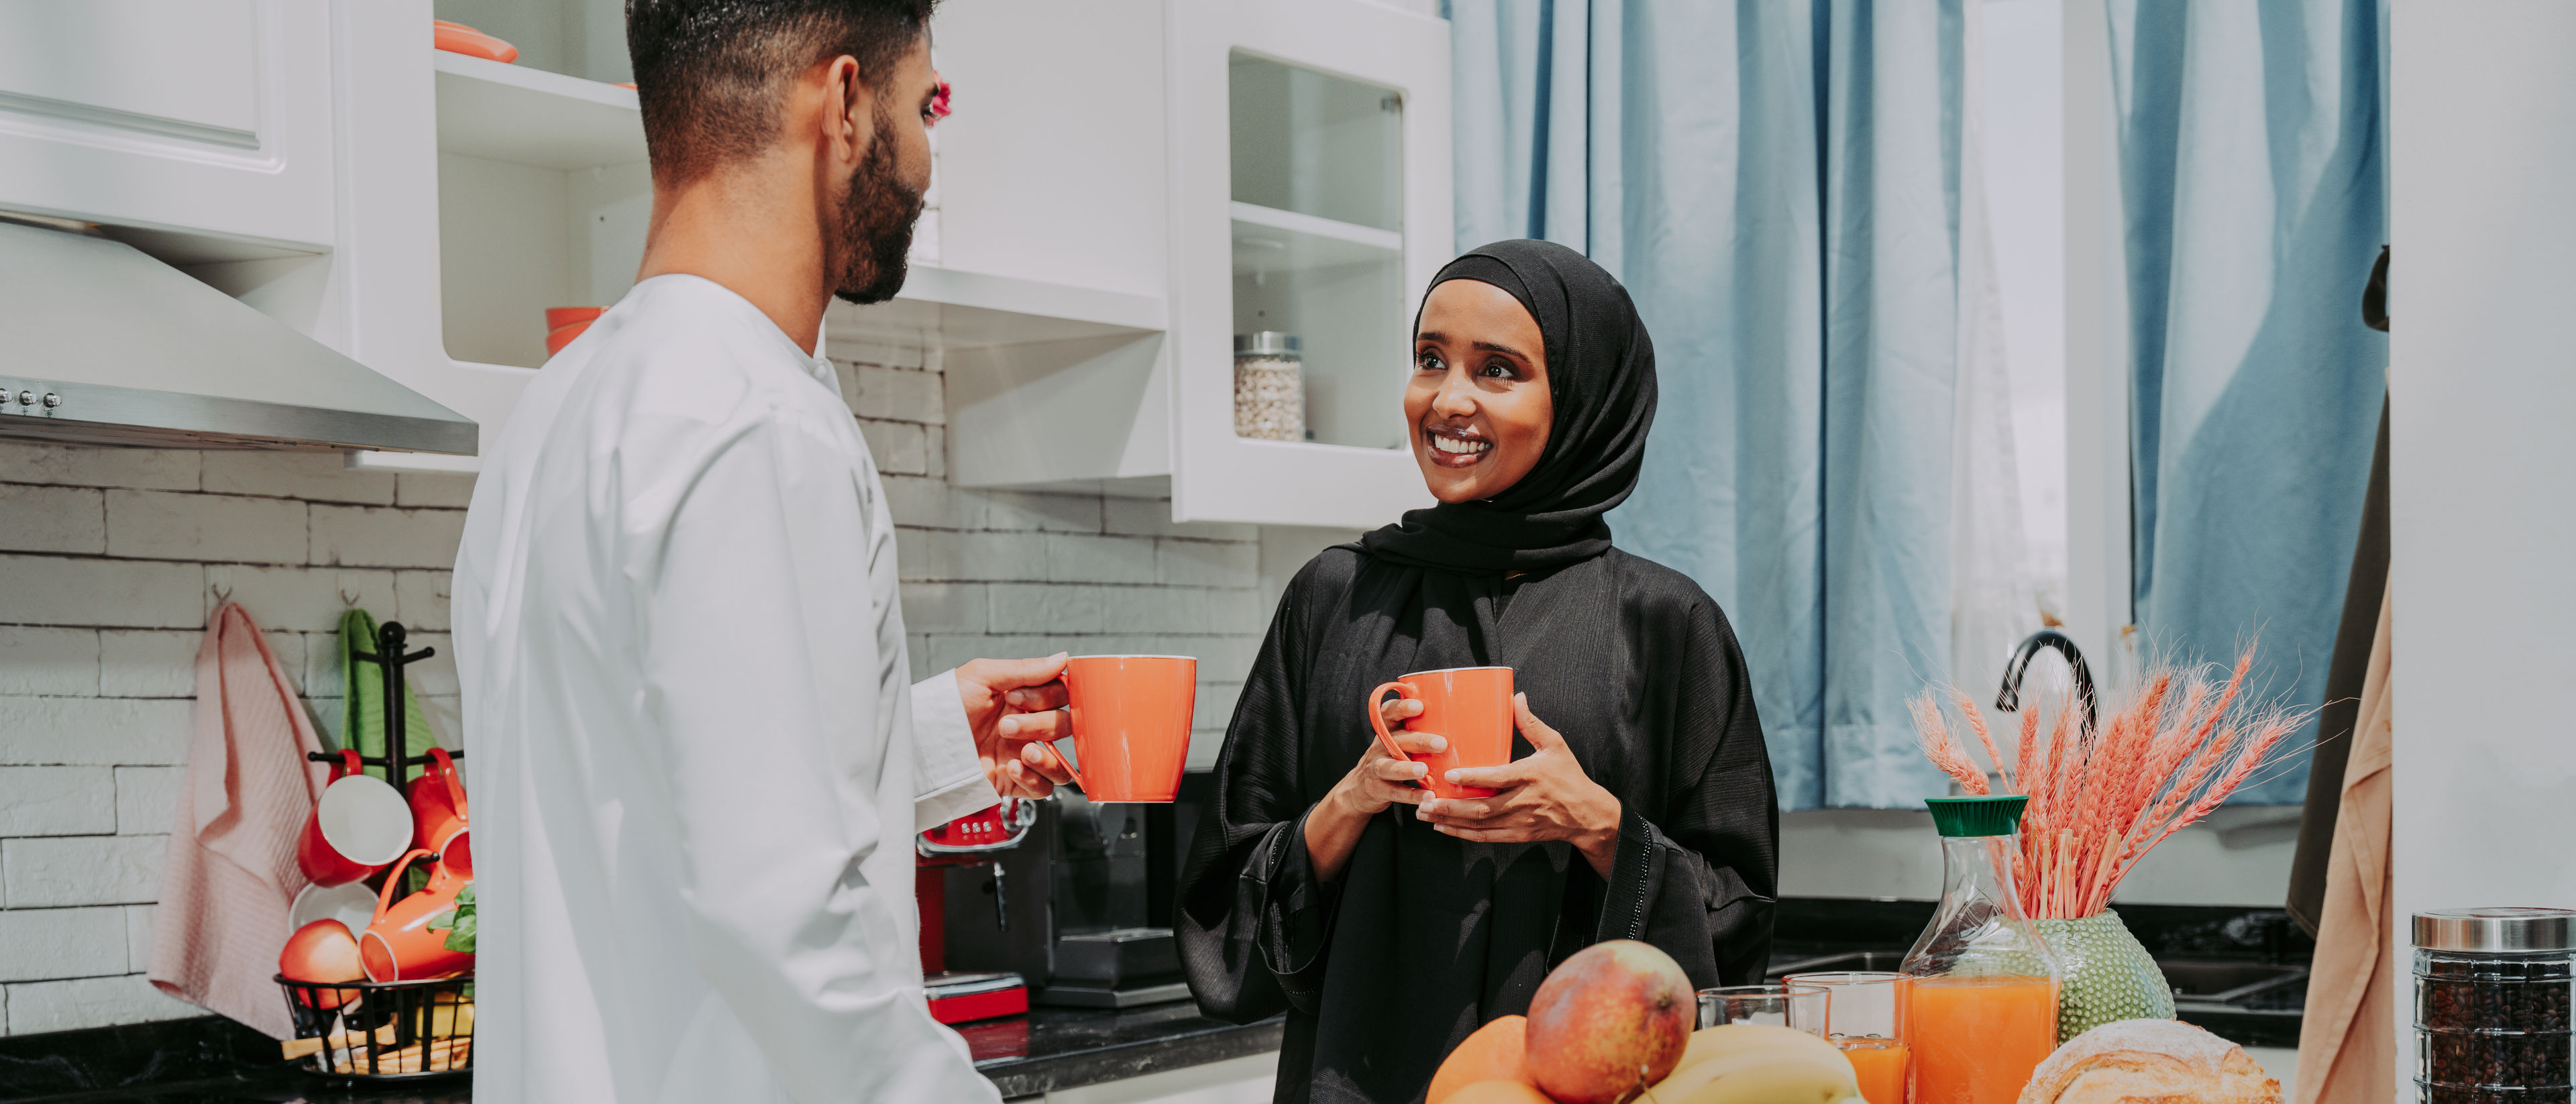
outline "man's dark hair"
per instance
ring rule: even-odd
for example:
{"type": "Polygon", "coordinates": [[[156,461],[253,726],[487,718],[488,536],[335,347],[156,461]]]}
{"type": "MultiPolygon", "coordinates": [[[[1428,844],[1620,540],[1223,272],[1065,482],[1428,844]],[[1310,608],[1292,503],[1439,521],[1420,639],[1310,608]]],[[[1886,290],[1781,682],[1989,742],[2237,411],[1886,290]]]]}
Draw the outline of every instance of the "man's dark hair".
{"type": "Polygon", "coordinates": [[[684,183],[726,161],[756,154],[776,138],[787,84],[814,65],[842,55],[854,57],[862,83],[881,90],[892,66],[924,36],[936,0],[626,0],[627,38],[653,172],[664,183],[684,183]]]}

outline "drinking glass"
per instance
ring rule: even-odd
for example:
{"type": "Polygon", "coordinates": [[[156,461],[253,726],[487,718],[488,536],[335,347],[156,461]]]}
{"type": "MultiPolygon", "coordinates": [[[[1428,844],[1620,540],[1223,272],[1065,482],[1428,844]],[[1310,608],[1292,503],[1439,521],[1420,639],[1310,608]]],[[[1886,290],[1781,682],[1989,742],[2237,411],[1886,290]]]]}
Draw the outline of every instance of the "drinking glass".
{"type": "Polygon", "coordinates": [[[1731,1023],[1753,1023],[1787,1027],[1825,1037],[1829,1021],[1829,991],[1819,986],[1774,984],[1730,986],[1698,990],[1699,1027],[1704,1028],[1731,1023]]]}
{"type": "Polygon", "coordinates": [[[1863,1097],[1870,1104],[1907,1104],[1910,1052],[1904,1038],[1911,981],[1906,975],[1889,972],[1819,972],[1791,975],[1783,979],[1784,985],[1817,987],[1829,991],[1826,1038],[1844,1051],[1853,1065],[1863,1097]]]}

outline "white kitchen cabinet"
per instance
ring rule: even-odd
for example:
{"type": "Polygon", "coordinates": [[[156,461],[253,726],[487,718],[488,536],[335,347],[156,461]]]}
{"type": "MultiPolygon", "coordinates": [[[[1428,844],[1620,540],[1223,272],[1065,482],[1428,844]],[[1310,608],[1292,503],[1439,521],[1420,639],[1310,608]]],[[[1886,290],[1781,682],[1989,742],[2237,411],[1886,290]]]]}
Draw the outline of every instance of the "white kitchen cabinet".
{"type": "Polygon", "coordinates": [[[941,127],[944,264],[1159,298],[1165,332],[1109,331],[1037,342],[949,347],[951,476],[966,485],[1169,489],[1177,519],[1357,527],[1378,525],[1427,502],[1397,405],[1408,365],[1406,331],[1423,283],[1451,255],[1448,24],[1432,14],[1366,0],[1104,0],[1100,4],[954,3],[941,11],[938,62],[957,88],[957,115],[941,127]],[[1233,337],[1266,329],[1296,332],[1304,345],[1308,441],[1251,440],[1234,435],[1233,337]]]}
{"type": "Polygon", "coordinates": [[[1424,285],[1452,255],[1449,39],[1446,20],[1363,0],[1237,0],[1176,5],[1172,40],[1174,149],[1174,511],[1179,518],[1366,528],[1392,521],[1405,509],[1429,505],[1398,406],[1409,366],[1409,325],[1424,285]],[[1307,441],[1274,441],[1237,436],[1234,417],[1233,336],[1261,331],[1288,331],[1303,339],[1307,441]]]}
{"type": "Polygon", "coordinates": [[[319,254],[333,244],[335,205],[329,13],[324,0],[0,0],[0,209],[113,224],[147,239],[143,247],[188,261],[231,261],[319,254]]]}

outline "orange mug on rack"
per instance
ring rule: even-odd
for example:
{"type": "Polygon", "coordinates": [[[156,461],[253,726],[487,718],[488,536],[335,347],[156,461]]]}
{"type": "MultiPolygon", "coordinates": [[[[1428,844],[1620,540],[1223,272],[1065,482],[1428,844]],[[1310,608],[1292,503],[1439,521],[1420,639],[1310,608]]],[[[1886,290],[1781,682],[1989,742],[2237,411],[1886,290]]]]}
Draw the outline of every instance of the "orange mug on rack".
{"type": "Polygon", "coordinates": [[[345,749],[332,765],[330,777],[297,843],[298,867],[312,883],[326,887],[350,884],[371,876],[397,860],[413,836],[413,820],[402,795],[383,780],[365,773],[358,751],[345,749]]]}
{"type": "Polygon", "coordinates": [[[429,925],[456,908],[457,895],[472,879],[441,862],[434,868],[426,888],[395,902],[411,862],[432,853],[416,848],[397,861],[384,885],[370,924],[359,937],[360,956],[368,979],[380,983],[447,976],[472,968],[475,954],[446,948],[448,928],[429,925]]]}
{"type": "Polygon", "coordinates": [[[1369,697],[1368,712],[1376,734],[1391,756],[1425,763],[1431,770],[1418,784],[1441,799],[1489,797],[1498,791],[1488,788],[1456,785],[1444,780],[1449,769],[1503,765],[1511,760],[1515,724],[1512,671],[1510,667],[1471,667],[1418,672],[1378,686],[1369,697]],[[1423,712],[1404,723],[1408,731],[1436,734],[1448,741],[1446,751],[1418,756],[1406,754],[1394,740],[1379,704],[1389,690],[1402,690],[1404,697],[1423,702],[1423,712]]]}
{"type": "Polygon", "coordinates": [[[1196,660],[1190,657],[1110,655],[1071,657],[1063,675],[1079,770],[1051,744],[1042,745],[1093,802],[1174,802],[1188,753],[1194,707],[1196,660]]]}
{"type": "Polygon", "coordinates": [[[408,800],[416,827],[410,847],[438,853],[441,864],[471,878],[470,838],[467,820],[468,804],[460,775],[447,749],[432,746],[427,755],[433,760],[420,777],[411,781],[408,800]]]}

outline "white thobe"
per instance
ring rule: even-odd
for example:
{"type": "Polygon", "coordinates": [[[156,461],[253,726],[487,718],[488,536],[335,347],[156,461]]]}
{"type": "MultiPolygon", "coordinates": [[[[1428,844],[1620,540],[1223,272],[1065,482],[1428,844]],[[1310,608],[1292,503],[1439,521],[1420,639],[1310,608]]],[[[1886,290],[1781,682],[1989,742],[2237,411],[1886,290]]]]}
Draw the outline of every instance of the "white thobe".
{"type": "Polygon", "coordinates": [[[748,301],[700,277],[669,275],[643,281],[537,375],[484,460],[454,575],[452,625],[464,700],[479,909],[477,1103],[997,1101],[958,1036],[929,1017],[921,990],[910,834],[997,801],[977,762],[952,674],[909,689],[892,528],[876,469],[825,360],[805,353],[748,301]]]}

